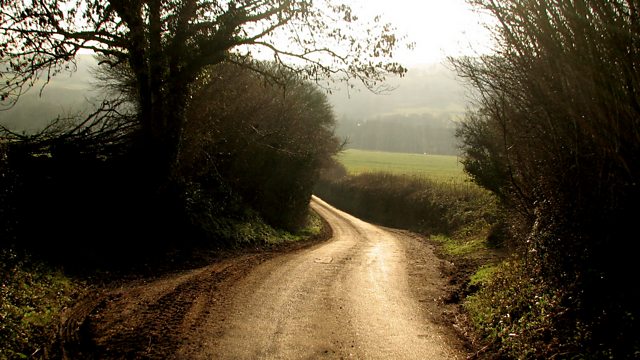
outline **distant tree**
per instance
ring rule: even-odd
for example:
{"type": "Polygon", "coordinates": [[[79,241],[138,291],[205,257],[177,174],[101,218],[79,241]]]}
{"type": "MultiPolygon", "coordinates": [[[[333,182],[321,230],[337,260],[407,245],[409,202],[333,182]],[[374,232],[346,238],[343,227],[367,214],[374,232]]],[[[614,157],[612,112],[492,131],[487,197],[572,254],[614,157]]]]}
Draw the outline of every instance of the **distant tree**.
{"type": "Polygon", "coordinates": [[[455,123],[448,114],[442,114],[435,116],[429,113],[421,114],[404,115],[400,114],[381,116],[370,119],[340,119],[336,130],[337,136],[346,139],[348,148],[383,151],[427,154],[457,155],[455,132],[455,123]]]}
{"type": "MultiPolygon", "coordinates": [[[[464,164],[467,171],[482,185],[498,194],[506,203],[519,211],[528,226],[528,232],[521,235],[520,244],[530,267],[525,282],[535,277],[548,288],[562,291],[562,307],[552,319],[564,336],[554,349],[564,358],[576,350],[572,341],[580,341],[579,346],[593,357],[631,358],[637,355],[639,330],[636,319],[640,316],[640,294],[636,287],[627,285],[633,278],[635,258],[629,233],[635,232],[637,205],[640,200],[640,104],[640,2],[617,0],[472,0],[471,2],[493,14],[498,21],[494,30],[497,46],[495,54],[477,58],[460,59],[455,62],[460,74],[470,80],[478,91],[479,109],[460,130],[465,155],[464,164]]],[[[527,339],[534,339],[536,332],[531,330],[527,339]]]]}
{"type": "Polygon", "coordinates": [[[323,1],[297,0],[187,0],[179,1],[157,0],[21,0],[3,2],[0,14],[0,57],[2,61],[0,72],[0,99],[5,106],[13,105],[23,92],[41,78],[47,81],[56,74],[69,68],[79,51],[90,50],[101,56],[103,65],[114,66],[127,64],[135,81],[139,128],[138,141],[149,164],[159,178],[169,178],[179,153],[190,86],[206,66],[228,61],[251,65],[246,60],[259,51],[270,53],[275,61],[312,80],[322,79],[330,75],[350,79],[358,79],[372,88],[389,73],[404,74],[405,68],[389,60],[392,52],[399,44],[391,26],[375,20],[368,29],[359,27],[360,20],[347,5],[323,1]]]}

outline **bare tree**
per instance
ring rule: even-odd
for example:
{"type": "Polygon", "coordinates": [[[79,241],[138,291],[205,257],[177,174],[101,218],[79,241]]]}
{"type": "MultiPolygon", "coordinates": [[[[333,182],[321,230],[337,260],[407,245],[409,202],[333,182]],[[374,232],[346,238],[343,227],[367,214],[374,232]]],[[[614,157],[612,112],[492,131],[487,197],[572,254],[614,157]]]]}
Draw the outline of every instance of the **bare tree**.
{"type": "Polygon", "coordinates": [[[205,66],[229,60],[242,63],[257,52],[270,53],[276,61],[313,80],[336,76],[346,79],[357,79],[374,88],[387,74],[403,74],[406,69],[389,59],[399,42],[391,26],[374,19],[368,28],[359,26],[361,22],[348,6],[330,1],[291,0],[20,0],[3,2],[0,14],[0,57],[2,61],[0,76],[0,99],[5,106],[10,106],[38,79],[50,80],[52,76],[73,66],[73,60],[80,51],[89,50],[100,55],[102,64],[110,66],[125,64],[130,68],[135,80],[140,130],[139,142],[146,158],[161,178],[169,178],[178,157],[190,87],[205,66]]]}

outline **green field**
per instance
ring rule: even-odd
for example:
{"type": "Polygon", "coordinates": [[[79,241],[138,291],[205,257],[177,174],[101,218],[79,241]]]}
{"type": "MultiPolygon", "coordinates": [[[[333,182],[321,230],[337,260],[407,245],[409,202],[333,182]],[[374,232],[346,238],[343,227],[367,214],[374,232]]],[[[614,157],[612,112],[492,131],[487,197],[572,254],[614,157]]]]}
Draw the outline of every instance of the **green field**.
{"type": "Polygon", "coordinates": [[[461,182],[468,179],[467,175],[463,172],[463,168],[459,161],[457,156],[412,154],[371,151],[349,149],[342,152],[338,155],[338,159],[347,169],[350,174],[355,174],[380,171],[413,176],[423,176],[439,182],[461,182]]]}

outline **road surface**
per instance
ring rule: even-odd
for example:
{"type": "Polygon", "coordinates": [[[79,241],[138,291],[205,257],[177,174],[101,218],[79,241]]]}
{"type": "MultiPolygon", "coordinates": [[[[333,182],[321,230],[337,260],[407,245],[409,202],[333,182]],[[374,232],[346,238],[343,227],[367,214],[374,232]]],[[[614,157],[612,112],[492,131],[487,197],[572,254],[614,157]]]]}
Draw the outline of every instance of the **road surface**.
{"type": "Polygon", "coordinates": [[[438,326],[429,322],[421,304],[435,299],[417,299],[410,288],[405,241],[416,241],[359,220],[315,198],[312,203],[312,208],[328,221],[333,230],[333,240],[317,247],[285,255],[262,264],[234,286],[233,305],[224,320],[212,326],[221,328],[220,335],[207,338],[196,357],[207,359],[217,358],[238,359],[311,359],[327,357],[332,358],[383,359],[454,359],[461,356],[438,326]]]}
{"type": "Polygon", "coordinates": [[[333,239],[305,248],[265,257],[247,255],[202,268],[152,281],[133,284],[114,290],[93,306],[82,326],[92,334],[91,346],[79,347],[97,358],[259,359],[451,359],[464,358],[461,342],[447,323],[445,306],[438,300],[444,293],[444,281],[439,272],[439,260],[434,256],[432,248],[414,235],[371,225],[336,209],[314,196],[311,207],[328,221],[333,231],[333,239]]]}

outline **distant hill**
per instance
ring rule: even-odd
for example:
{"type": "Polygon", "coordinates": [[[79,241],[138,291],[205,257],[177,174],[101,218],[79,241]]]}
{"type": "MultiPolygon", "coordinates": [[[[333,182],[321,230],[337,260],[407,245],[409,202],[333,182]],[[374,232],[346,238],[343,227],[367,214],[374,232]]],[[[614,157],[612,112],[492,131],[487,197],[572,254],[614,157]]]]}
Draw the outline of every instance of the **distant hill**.
{"type": "Polygon", "coordinates": [[[95,90],[96,86],[92,71],[97,64],[92,55],[80,55],[77,60],[77,71],[63,72],[55,76],[44,88],[41,93],[43,81],[37,83],[22,96],[14,107],[8,110],[0,111],[0,124],[5,126],[15,131],[22,131],[31,132],[40,129],[57,117],[64,117],[84,112],[91,108],[91,104],[97,101],[100,97],[99,91],[95,90]]]}
{"type": "Polygon", "coordinates": [[[336,132],[339,138],[347,140],[347,148],[355,149],[424,154],[455,155],[459,153],[455,136],[456,123],[447,115],[434,116],[430,114],[412,115],[390,115],[368,120],[355,120],[344,118],[337,123],[336,132]]]}
{"type": "MultiPolygon", "coordinates": [[[[348,147],[369,150],[452,155],[458,153],[454,134],[457,122],[465,110],[465,90],[452,71],[439,63],[410,69],[405,78],[389,80],[388,85],[395,90],[378,95],[358,86],[347,92],[345,84],[334,84],[337,88],[328,96],[337,118],[336,134],[341,138],[348,140],[348,147]]],[[[58,74],[40,93],[42,83],[37,84],[22,97],[14,108],[0,112],[0,124],[16,131],[34,131],[43,127],[58,116],[63,117],[85,112],[101,100],[92,71],[98,64],[91,54],[77,57],[77,71],[58,74]]]]}
{"type": "Polygon", "coordinates": [[[395,90],[379,95],[371,92],[356,84],[355,89],[348,92],[346,86],[336,83],[336,90],[329,97],[338,118],[369,119],[387,115],[411,115],[428,113],[433,115],[446,114],[458,116],[464,113],[466,101],[464,87],[453,71],[442,64],[430,64],[409,69],[407,75],[402,78],[389,79],[387,85],[395,90]]]}
{"type": "Polygon", "coordinates": [[[405,78],[391,80],[389,84],[396,89],[380,96],[357,86],[355,91],[347,92],[344,86],[329,96],[338,120],[336,131],[338,136],[348,141],[347,147],[356,149],[433,154],[454,155],[458,153],[455,131],[458,122],[462,117],[467,105],[464,86],[451,70],[441,64],[433,64],[410,69],[405,78]]]}

